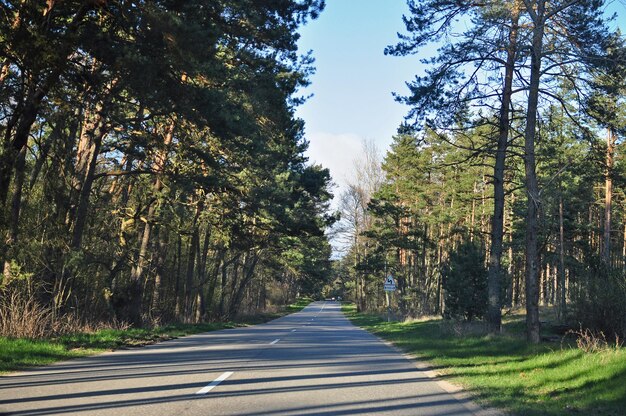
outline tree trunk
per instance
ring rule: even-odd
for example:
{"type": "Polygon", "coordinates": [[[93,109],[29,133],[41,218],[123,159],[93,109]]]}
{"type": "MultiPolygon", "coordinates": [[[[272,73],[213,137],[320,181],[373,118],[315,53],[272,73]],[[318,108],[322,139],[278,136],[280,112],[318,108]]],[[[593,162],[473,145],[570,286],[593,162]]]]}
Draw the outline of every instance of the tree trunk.
{"type": "Polygon", "coordinates": [[[12,200],[8,234],[8,238],[6,240],[6,251],[4,255],[4,283],[7,283],[11,278],[11,259],[14,257],[16,248],[18,243],[19,225],[19,220],[21,209],[22,196],[25,174],[26,147],[24,147],[20,150],[15,166],[15,180],[14,191],[12,200]]]}
{"type": "Polygon", "coordinates": [[[49,135],[41,145],[34,166],[33,166],[28,186],[30,192],[36,183],[42,168],[54,143],[61,139],[61,132],[65,127],[65,122],[59,121],[53,126],[49,135]]]}
{"type": "Polygon", "coordinates": [[[557,312],[558,318],[562,321],[566,318],[566,302],[565,273],[564,239],[564,211],[562,194],[559,197],[559,261],[558,284],[557,292],[558,300],[558,305],[557,312]]]}
{"type": "Polygon", "coordinates": [[[607,266],[611,265],[610,247],[611,237],[611,231],[612,197],[613,187],[612,176],[616,138],[616,135],[612,128],[609,127],[607,137],[606,164],[605,169],[605,203],[603,231],[603,236],[602,259],[607,266]]]}
{"type": "Polygon", "coordinates": [[[211,311],[214,298],[215,290],[217,286],[218,278],[220,269],[224,262],[225,249],[219,249],[218,252],[213,269],[210,276],[209,285],[206,298],[206,306],[207,310],[211,311]]]}
{"type": "Polygon", "coordinates": [[[251,256],[246,256],[246,260],[243,267],[244,269],[243,277],[237,288],[231,297],[229,308],[229,317],[236,316],[243,297],[244,292],[248,285],[251,281],[254,276],[254,271],[259,259],[259,254],[255,254],[251,256]]]}
{"type": "Polygon", "coordinates": [[[151,203],[149,207],[140,242],[140,246],[135,267],[131,270],[131,280],[135,281],[139,281],[142,279],[144,270],[146,266],[148,254],[148,250],[152,229],[152,223],[155,211],[156,210],[155,203],[151,203]]]}
{"type": "Polygon", "coordinates": [[[510,199],[508,221],[508,267],[507,273],[511,281],[511,307],[518,305],[517,299],[519,296],[519,287],[517,287],[517,279],[516,270],[514,266],[513,239],[513,218],[514,216],[513,207],[515,200],[515,195],[513,192],[510,199]]]}
{"type": "Polygon", "coordinates": [[[622,237],[622,271],[626,276],[626,221],[624,221],[624,234],[622,237]]]}
{"type": "MultiPolygon", "coordinates": [[[[354,230],[354,239],[353,243],[354,251],[354,261],[353,265],[354,275],[354,300],[358,312],[362,312],[361,308],[360,297],[360,290],[358,265],[359,261],[359,247],[358,243],[359,227],[359,223],[355,219],[354,230]]],[[[354,218],[357,218],[358,214],[356,208],[354,218]]]]}
{"type": "MultiPolygon", "coordinates": [[[[50,71],[41,82],[28,85],[25,99],[22,106],[17,106],[22,109],[14,113],[7,124],[0,154],[0,231],[6,230],[7,220],[5,211],[9,188],[14,171],[16,161],[22,148],[27,145],[28,139],[32,128],[41,110],[41,103],[52,87],[57,83],[70,59],[70,54],[74,52],[74,44],[67,44],[59,53],[68,58],[64,60],[60,60],[61,64],[50,71]]],[[[69,36],[77,30],[86,14],[95,6],[94,2],[82,2],[81,6],[76,12],[67,26],[66,35],[69,36]]],[[[19,25],[19,17],[16,17],[14,25],[19,25]]],[[[4,251],[0,245],[0,254],[4,251]]]]}
{"type": "Polygon", "coordinates": [[[199,287],[197,293],[196,306],[197,304],[194,322],[198,323],[202,322],[202,320],[206,312],[206,307],[204,293],[201,287],[199,287]]]}
{"type": "Polygon", "coordinates": [[[167,257],[168,245],[168,235],[166,227],[163,227],[158,230],[158,241],[156,265],[156,271],[154,279],[154,283],[151,306],[149,313],[152,318],[158,321],[163,313],[163,309],[161,303],[161,293],[163,281],[166,273],[166,267],[165,265],[167,257]]]}
{"type": "Polygon", "coordinates": [[[220,317],[223,317],[225,313],[226,291],[227,281],[227,268],[228,266],[226,262],[222,266],[222,272],[220,284],[220,299],[219,306],[218,310],[220,317]]]}
{"type": "Polygon", "coordinates": [[[529,342],[540,343],[539,298],[538,278],[539,274],[539,254],[538,237],[540,205],[540,196],[536,171],[535,152],[536,123],[537,118],[544,29],[545,0],[536,2],[537,7],[532,14],[533,21],[530,78],[525,132],[524,136],[525,140],[524,153],[525,181],[527,197],[526,232],[526,268],[525,272],[526,294],[526,312],[527,338],[529,342]]]}
{"type": "MultiPolygon", "coordinates": [[[[20,115],[15,115],[7,124],[3,144],[3,148],[0,152],[0,259],[4,262],[11,246],[11,236],[13,225],[7,215],[12,215],[14,212],[7,212],[6,206],[10,185],[14,171],[20,163],[21,155],[25,150],[32,125],[35,121],[38,111],[38,107],[39,103],[43,97],[35,94],[35,98],[30,98],[30,100],[40,100],[36,103],[27,101],[25,107],[20,115]],[[15,125],[15,134],[12,139],[12,132],[15,125]]],[[[18,178],[15,179],[17,184],[18,178]]],[[[19,191],[21,193],[21,185],[19,191]]]]}
{"type": "Polygon", "coordinates": [[[6,201],[16,162],[21,151],[27,144],[31,129],[35,121],[39,111],[39,107],[45,95],[42,91],[32,91],[25,101],[23,108],[21,112],[13,115],[7,124],[4,136],[2,152],[0,154],[0,212],[4,212],[6,201]]]}
{"type": "MultiPolygon", "coordinates": [[[[226,291],[228,280],[228,269],[229,265],[235,263],[240,259],[241,253],[233,256],[231,260],[224,262],[222,266],[222,273],[220,285],[221,291],[220,295],[219,312],[220,316],[225,316],[226,310],[226,291]]],[[[232,275],[236,274],[234,270],[232,275]]],[[[235,277],[233,276],[233,280],[235,277]]]]}
{"type": "MultiPolygon", "coordinates": [[[[247,252],[243,254],[243,258],[241,262],[238,260],[234,263],[231,272],[230,284],[229,293],[230,295],[228,304],[231,305],[235,296],[237,286],[239,282],[239,271],[240,267],[244,269],[244,277],[245,275],[245,266],[247,263],[249,257],[249,253],[247,252]]],[[[225,317],[230,317],[230,306],[226,307],[226,313],[225,317]]]]}
{"type": "Polygon", "coordinates": [[[198,274],[200,285],[206,284],[207,276],[206,278],[207,273],[208,253],[209,253],[211,236],[211,226],[207,224],[206,228],[201,252],[200,260],[198,268],[198,274]]]}
{"type": "MultiPolygon", "coordinates": [[[[107,132],[105,117],[115,96],[115,88],[120,78],[114,78],[108,84],[102,93],[104,95],[95,105],[93,111],[85,110],[84,119],[78,145],[75,173],[73,180],[73,191],[76,196],[72,213],[73,225],[72,242],[70,246],[74,249],[79,249],[82,243],[82,239],[87,218],[90,196],[102,141],[107,132]]],[[[94,62],[92,72],[96,73],[99,69],[98,64],[94,62]]]]}
{"type": "Polygon", "coordinates": [[[145,223],[136,265],[131,272],[131,281],[134,288],[132,292],[133,297],[130,301],[131,319],[135,325],[141,325],[141,302],[143,294],[143,275],[147,262],[148,250],[159,194],[162,189],[161,175],[164,169],[168,148],[172,141],[175,124],[173,120],[168,127],[165,134],[163,144],[163,149],[157,153],[155,163],[155,170],[156,176],[153,186],[153,192],[157,200],[150,203],[145,223]]]}
{"type": "Polygon", "coordinates": [[[472,202],[471,207],[470,228],[471,231],[470,236],[470,241],[473,242],[475,231],[475,219],[476,205],[477,183],[475,180],[473,186],[472,202]]]}
{"type": "Polygon", "coordinates": [[[199,244],[199,233],[197,225],[195,225],[199,213],[197,212],[194,220],[194,226],[190,242],[189,244],[188,259],[185,284],[185,322],[190,322],[192,317],[193,294],[194,284],[194,276],[197,248],[199,244]]]}
{"type": "Polygon", "coordinates": [[[177,319],[181,319],[181,304],[182,306],[180,285],[182,270],[182,239],[179,233],[177,240],[176,270],[175,289],[175,294],[176,300],[174,313],[177,319]]]}
{"type": "MultiPolygon", "coordinates": [[[[125,208],[132,190],[132,180],[124,180],[124,175],[122,175],[113,180],[109,189],[109,192],[112,196],[112,200],[115,205],[125,208]]],[[[121,164],[123,171],[127,173],[132,172],[135,159],[135,153],[136,143],[131,140],[128,144],[124,152],[125,155],[121,164]]],[[[136,132],[141,132],[143,129],[142,123],[145,109],[143,105],[139,103],[136,113],[136,120],[133,127],[136,132]]]]}
{"type": "MultiPolygon", "coordinates": [[[[90,197],[92,187],[99,154],[102,142],[106,132],[103,124],[99,121],[95,130],[86,133],[90,136],[88,147],[83,155],[80,155],[85,159],[80,161],[80,174],[82,181],[78,187],[78,204],[75,210],[71,248],[78,249],[81,247],[84,230],[86,224],[90,197]]],[[[81,142],[84,140],[81,136],[81,142]]]]}
{"type": "Polygon", "coordinates": [[[501,274],[501,263],[503,247],[504,218],[505,196],[504,183],[505,163],[508,144],[510,121],[509,115],[512,93],[512,85],[517,47],[519,8],[516,0],[513,5],[511,28],[509,34],[509,44],[507,50],[507,56],[501,106],[499,119],[498,138],[493,180],[494,192],[494,211],[492,219],[491,236],[491,247],[489,259],[488,280],[488,303],[487,320],[490,333],[500,333],[501,329],[501,274]]]}

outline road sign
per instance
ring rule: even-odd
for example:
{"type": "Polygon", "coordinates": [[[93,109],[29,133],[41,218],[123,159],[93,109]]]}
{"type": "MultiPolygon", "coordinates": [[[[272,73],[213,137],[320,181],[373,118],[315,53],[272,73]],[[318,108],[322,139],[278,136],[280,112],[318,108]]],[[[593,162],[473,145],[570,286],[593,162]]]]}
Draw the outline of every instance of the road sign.
{"type": "Polygon", "coordinates": [[[395,281],[391,275],[390,275],[385,279],[384,286],[384,290],[387,291],[395,291],[396,289],[395,281]]]}

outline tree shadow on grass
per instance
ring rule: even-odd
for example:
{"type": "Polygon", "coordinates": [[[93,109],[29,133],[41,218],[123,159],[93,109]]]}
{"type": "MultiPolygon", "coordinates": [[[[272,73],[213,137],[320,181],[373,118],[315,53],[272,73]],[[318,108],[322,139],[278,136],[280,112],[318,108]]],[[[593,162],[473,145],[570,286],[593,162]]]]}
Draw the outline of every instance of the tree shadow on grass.
{"type": "MultiPolygon", "coordinates": [[[[622,415],[626,406],[626,364],[620,365],[617,359],[608,360],[615,368],[615,372],[606,371],[601,362],[594,365],[594,357],[576,349],[563,349],[559,343],[528,344],[521,336],[510,336],[511,332],[518,332],[519,322],[512,320],[506,324],[514,328],[507,335],[495,336],[476,336],[458,337],[444,331],[440,320],[405,323],[387,323],[373,315],[355,322],[361,322],[373,332],[430,364],[432,369],[446,371],[445,377],[465,385],[472,385],[477,398],[485,400],[495,406],[511,409],[514,414],[539,415],[587,414],[592,415],[622,415]]],[[[601,361],[607,355],[597,355],[597,359],[601,361]]]]}

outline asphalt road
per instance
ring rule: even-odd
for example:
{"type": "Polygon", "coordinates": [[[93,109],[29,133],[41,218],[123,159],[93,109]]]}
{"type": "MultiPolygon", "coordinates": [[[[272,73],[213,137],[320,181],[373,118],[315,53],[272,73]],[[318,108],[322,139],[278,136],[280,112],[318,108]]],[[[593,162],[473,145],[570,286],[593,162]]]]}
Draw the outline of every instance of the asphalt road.
{"type": "Polygon", "coordinates": [[[83,359],[69,361],[0,378],[0,414],[22,415],[260,415],[473,415],[474,405],[461,397],[449,393],[435,380],[402,355],[365,331],[353,326],[341,313],[339,304],[334,302],[315,302],[302,311],[262,325],[214,332],[177,339],[138,349],[112,352],[83,359]]]}

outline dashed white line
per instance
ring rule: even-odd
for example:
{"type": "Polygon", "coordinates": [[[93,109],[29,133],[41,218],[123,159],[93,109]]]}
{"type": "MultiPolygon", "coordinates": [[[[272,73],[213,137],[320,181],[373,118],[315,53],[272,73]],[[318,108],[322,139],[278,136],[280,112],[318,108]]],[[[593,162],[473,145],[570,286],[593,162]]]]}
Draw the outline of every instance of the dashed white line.
{"type": "Polygon", "coordinates": [[[205,394],[209,392],[215,387],[232,375],[234,372],[230,371],[229,372],[225,372],[212,382],[197,392],[195,393],[198,394],[205,394]]]}
{"type": "Polygon", "coordinates": [[[296,329],[292,329],[291,332],[296,332],[296,329]]]}
{"type": "Polygon", "coordinates": [[[280,340],[281,339],[276,339],[269,344],[272,345],[273,345],[279,342],[280,340]]]}

